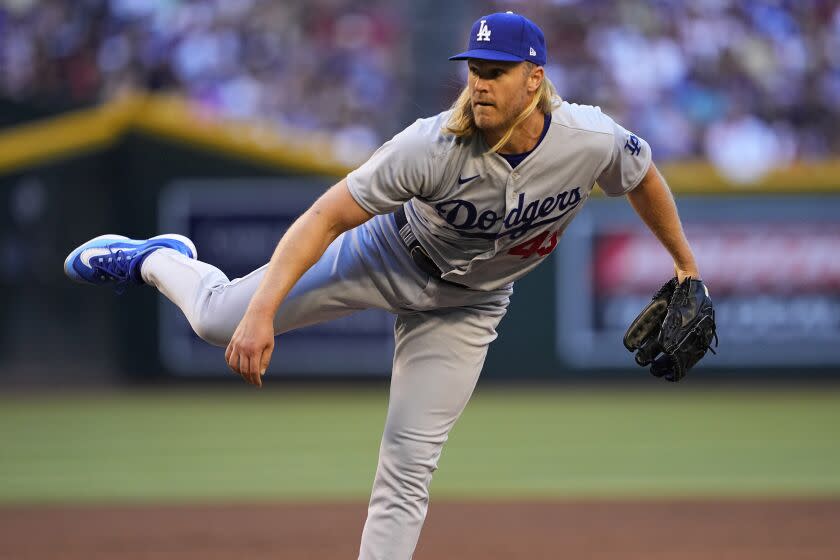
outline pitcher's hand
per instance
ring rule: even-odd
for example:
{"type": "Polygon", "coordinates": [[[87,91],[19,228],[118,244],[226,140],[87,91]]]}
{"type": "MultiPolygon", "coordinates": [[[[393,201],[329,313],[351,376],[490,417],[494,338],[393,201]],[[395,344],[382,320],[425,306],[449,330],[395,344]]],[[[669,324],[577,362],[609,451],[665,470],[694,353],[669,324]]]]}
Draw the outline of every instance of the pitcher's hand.
{"type": "Polygon", "coordinates": [[[261,377],[265,372],[269,364],[274,347],[274,335],[273,318],[248,310],[238,325],[228,346],[225,353],[225,359],[228,365],[234,372],[239,374],[248,382],[259,387],[262,385],[261,377]]]}
{"type": "Polygon", "coordinates": [[[675,276],[676,276],[679,284],[683,283],[688,277],[699,281],[700,275],[697,266],[693,264],[688,267],[682,268],[675,264],[674,267],[675,276]]]}

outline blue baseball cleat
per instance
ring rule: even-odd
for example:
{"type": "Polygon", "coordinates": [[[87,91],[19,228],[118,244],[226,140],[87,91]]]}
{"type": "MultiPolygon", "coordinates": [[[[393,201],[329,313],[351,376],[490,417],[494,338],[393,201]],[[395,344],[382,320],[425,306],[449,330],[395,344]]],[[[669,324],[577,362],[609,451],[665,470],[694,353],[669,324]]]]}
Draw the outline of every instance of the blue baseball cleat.
{"type": "Polygon", "coordinates": [[[197,251],[191,240],[184,236],[173,234],[164,234],[145,240],[135,240],[124,236],[109,234],[97,237],[79,246],[69,254],[64,263],[65,274],[71,279],[79,283],[98,285],[113,285],[119,288],[129,283],[141,284],[140,267],[144,258],[157,249],[166,248],[173,249],[192,259],[197,258],[197,251]]]}

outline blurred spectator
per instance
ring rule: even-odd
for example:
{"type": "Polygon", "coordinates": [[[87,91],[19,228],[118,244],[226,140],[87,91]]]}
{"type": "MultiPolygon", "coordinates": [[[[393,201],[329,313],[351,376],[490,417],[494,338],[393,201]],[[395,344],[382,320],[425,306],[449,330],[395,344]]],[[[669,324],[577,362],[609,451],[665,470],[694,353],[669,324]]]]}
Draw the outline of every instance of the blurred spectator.
{"type": "Polygon", "coordinates": [[[14,99],[51,104],[59,110],[106,100],[134,90],[172,90],[182,92],[198,103],[203,114],[239,119],[255,119],[280,126],[352,136],[355,146],[343,149],[358,161],[360,152],[366,155],[393,132],[402,97],[398,65],[405,44],[398,15],[387,0],[365,2],[360,10],[350,0],[319,0],[280,2],[241,0],[0,0],[0,95],[14,99]]]}
{"type": "MultiPolygon", "coordinates": [[[[405,13],[408,2],[332,0],[236,0],[0,0],[0,95],[64,108],[106,100],[135,89],[181,91],[195,101],[205,115],[244,119],[336,135],[337,155],[349,163],[356,162],[402,126],[402,105],[410,94],[406,72],[417,72],[409,58],[412,25],[405,13]]],[[[550,60],[547,71],[567,101],[595,104],[650,141],[659,160],[708,158],[733,180],[750,181],[789,161],[825,158],[840,151],[840,77],[840,3],[836,0],[598,0],[475,0],[475,13],[516,9],[537,21],[546,32],[550,60]]]]}
{"type": "Polygon", "coordinates": [[[657,160],[709,158],[732,180],[746,183],[794,160],[827,158],[840,150],[840,117],[840,3],[836,0],[663,0],[591,1],[575,0],[486,2],[486,11],[517,9],[540,23],[546,34],[550,64],[547,71],[566,100],[597,105],[651,142],[657,160]]]}

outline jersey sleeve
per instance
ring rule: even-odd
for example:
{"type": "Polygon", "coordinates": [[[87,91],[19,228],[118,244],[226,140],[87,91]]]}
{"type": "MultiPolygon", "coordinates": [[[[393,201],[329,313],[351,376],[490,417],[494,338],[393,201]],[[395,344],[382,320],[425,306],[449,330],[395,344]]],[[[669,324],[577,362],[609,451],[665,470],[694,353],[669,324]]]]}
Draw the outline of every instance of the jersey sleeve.
{"type": "Polygon", "coordinates": [[[398,209],[403,203],[416,196],[424,197],[435,188],[437,170],[435,164],[434,138],[429,138],[421,126],[421,121],[417,121],[385,143],[363,164],[347,176],[347,182],[350,193],[363,209],[373,214],[386,214],[398,209]]]}
{"type": "Polygon", "coordinates": [[[609,117],[604,115],[613,130],[613,138],[606,158],[606,164],[597,179],[598,185],[607,195],[612,197],[624,195],[634,189],[641,181],[649,169],[652,160],[651,149],[646,141],[622,127],[609,117]]]}

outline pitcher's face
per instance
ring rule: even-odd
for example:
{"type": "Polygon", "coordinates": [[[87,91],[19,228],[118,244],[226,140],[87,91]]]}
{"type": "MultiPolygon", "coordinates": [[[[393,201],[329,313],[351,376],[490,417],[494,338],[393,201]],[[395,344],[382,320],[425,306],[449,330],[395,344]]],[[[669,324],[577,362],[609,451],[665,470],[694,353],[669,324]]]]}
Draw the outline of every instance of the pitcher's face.
{"type": "Polygon", "coordinates": [[[532,67],[524,62],[508,62],[471,59],[468,62],[469,71],[468,84],[475,124],[481,130],[499,130],[508,128],[527,106],[535,89],[529,87],[533,79],[530,71],[532,67]]]}

